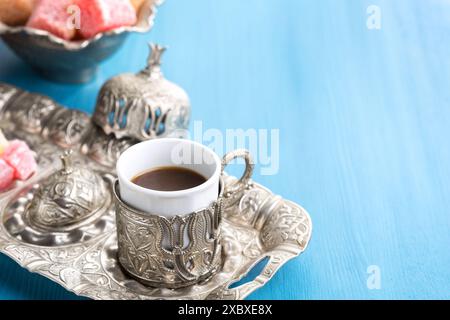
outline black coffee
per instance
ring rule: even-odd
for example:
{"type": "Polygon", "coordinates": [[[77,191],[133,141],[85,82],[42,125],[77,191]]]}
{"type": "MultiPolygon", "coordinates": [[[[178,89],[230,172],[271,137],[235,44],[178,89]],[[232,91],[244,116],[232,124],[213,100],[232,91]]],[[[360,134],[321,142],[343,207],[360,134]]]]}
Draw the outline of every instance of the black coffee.
{"type": "Polygon", "coordinates": [[[149,189],[160,191],[178,191],[193,188],[204,183],[207,179],[198,173],[192,170],[180,167],[161,167],[143,173],[133,178],[132,182],[142,187],[149,189]]]}

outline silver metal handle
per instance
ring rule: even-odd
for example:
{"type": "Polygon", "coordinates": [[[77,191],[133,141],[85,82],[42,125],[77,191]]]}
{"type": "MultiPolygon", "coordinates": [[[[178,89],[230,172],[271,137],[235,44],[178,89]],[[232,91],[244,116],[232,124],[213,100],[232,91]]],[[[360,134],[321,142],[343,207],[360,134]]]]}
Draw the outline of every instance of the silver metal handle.
{"type": "Polygon", "coordinates": [[[235,159],[239,158],[243,158],[245,160],[246,166],[245,170],[242,176],[238,181],[227,186],[224,192],[224,197],[228,198],[234,194],[244,191],[247,187],[252,177],[254,168],[254,164],[253,160],[249,151],[244,149],[237,149],[239,150],[232,151],[228,153],[223,157],[222,164],[222,175],[224,172],[225,168],[229,163],[235,159]]]}
{"type": "MultiPolygon", "coordinates": [[[[269,259],[266,265],[259,273],[254,280],[243,284],[239,286],[225,291],[225,294],[230,296],[235,300],[243,300],[249,295],[257,289],[263,287],[273,276],[277,271],[283,264],[279,262],[283,259],[277,256],[276,257],[277,251],[268,256],[269,259]]],[[[242,274],[247,274],[253,268],[251,267],[245,272],[242,274]]],[[[261,259],[252,265],[254,266],[258,263],[264,259],[261,259]]]]}

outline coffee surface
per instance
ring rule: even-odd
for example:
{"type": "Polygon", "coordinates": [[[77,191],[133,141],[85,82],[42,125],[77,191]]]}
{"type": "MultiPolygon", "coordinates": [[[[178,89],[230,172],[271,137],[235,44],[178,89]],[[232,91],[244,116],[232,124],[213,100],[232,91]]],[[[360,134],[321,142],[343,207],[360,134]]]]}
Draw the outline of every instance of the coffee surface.
{"type": "Polygon", "coordinates": [[[180,167],[160,167],[145,172],[138,175],[131,180],[134,183],[144,188],[160,191],[178,191],[193,188],[204,183],[207,179],[200,174],[192,170],[180,167]]]}

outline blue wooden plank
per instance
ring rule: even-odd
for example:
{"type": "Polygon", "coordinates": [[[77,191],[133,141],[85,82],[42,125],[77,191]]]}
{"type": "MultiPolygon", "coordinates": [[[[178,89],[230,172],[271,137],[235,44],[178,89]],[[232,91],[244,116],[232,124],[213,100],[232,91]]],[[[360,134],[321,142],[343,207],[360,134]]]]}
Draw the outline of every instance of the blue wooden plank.
{"type": "MultiPolygon", "coordinates": [[[[251,295],[252,299],[360,299],[450,298],[450,225],[449,210],[450,152],[447,141],[450,131],[450,92],[447,88],[450,71],[448,32],[450,25],[450,2],[442,0],[305,1],[293,0],[240,0],[214,1],[202,0],[182,1],[168,0],[159,12],[154,30],[148,35],[131,37],[120,51],[102,66],[96,80],[85,85],[62,85],[49,82],[37,76],[2,45],[0,49],[0,80],[12,83],[32,91],[42,92],[71,107],[92,112],[98,90],[106,78],[119,73],[140,70],[147,54],[146,41],[157,41],[171,46],[164,59],[165,75],[185,87],[192,99],[194,120],[202,120],[203,127],[223,130],[236,128],[280,129],[280,170],[275,176],[264,176],[257,170],[255,179],[285,197],[300,203],[310,212],[314,223],[313,239],[307,252],[281,270],[268,285],[251,295]],[[377,5],[381,11],[381,30],[369,30],[366,25],[368,5],[377,5]],[[372,291],[367,286],[367,268],[376,265],[381,273],[381,289],[372,291]]],[[[23,272],[5,257],[0,257],[0,298],[73,298],[42,278],[23,272]]]]}

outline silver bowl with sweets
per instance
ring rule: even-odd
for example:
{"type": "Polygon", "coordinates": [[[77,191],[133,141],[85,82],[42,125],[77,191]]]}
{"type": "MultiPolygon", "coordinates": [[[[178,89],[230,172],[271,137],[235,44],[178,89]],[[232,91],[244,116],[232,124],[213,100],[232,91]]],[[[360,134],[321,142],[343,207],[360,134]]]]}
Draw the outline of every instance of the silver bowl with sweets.
{"type": "Polygon", "coordinates": [[[118,27],[108,31],[99,33],[88,39],[75,38],[70,40],[66,40],[47,31],[23,25],[6,24],[0,21],[0,36],[9,47],[21,58],[45,77],[53,81],[69,83],[82,83],[91,80],[96,73],[99,63],[107,59],[117,51],[130,33],[146,33],[153,27],[157,7],[162,4],[164,0],[143,0],[141,5],[137,9],[137,23],[131,26],[118,27]]]}

